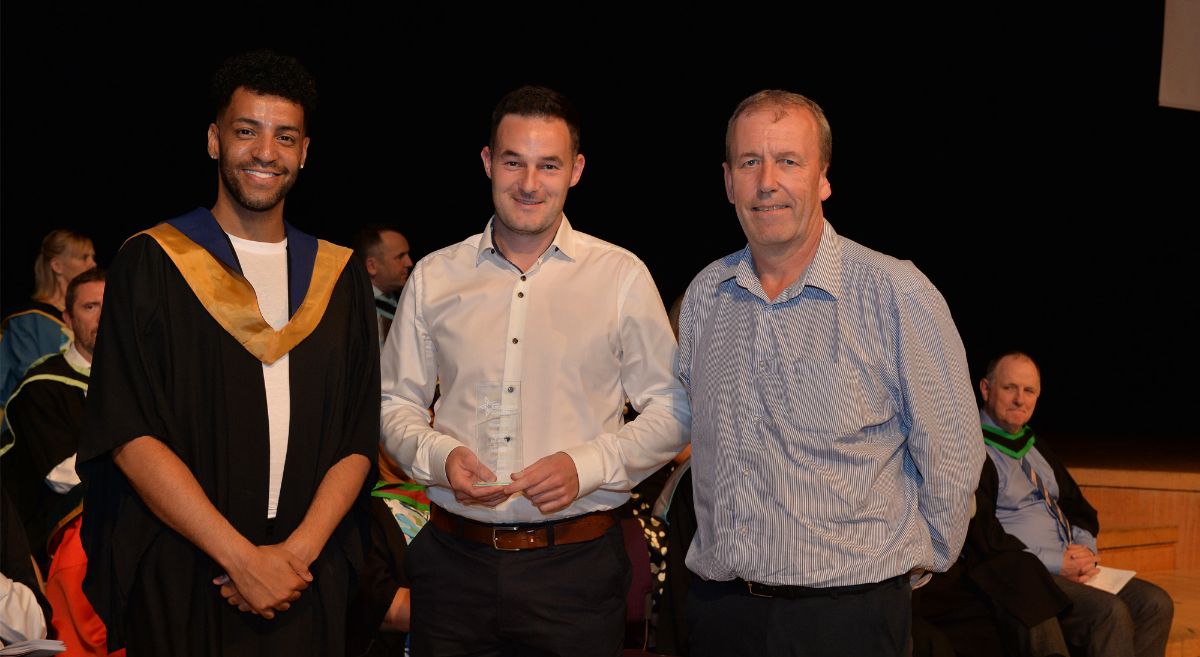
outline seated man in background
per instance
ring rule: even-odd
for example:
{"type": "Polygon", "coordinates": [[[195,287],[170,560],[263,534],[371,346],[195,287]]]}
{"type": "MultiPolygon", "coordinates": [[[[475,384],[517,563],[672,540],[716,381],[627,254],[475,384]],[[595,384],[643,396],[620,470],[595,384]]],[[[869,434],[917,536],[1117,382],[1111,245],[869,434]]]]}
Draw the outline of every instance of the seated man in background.
{"type": "MultiPolygon", "coordinates": [[[[1036,437],[1028,425],[1041,390],[1040,372],[1035,362],[1025,353],[1013,350],[992,360],[979,386],[984,405],[980,415],[988,458],[984,464],[977,497],[990,505],[1004,532],[1019,540],[1045,567],[1072,605],[1056,617],[1066,644],[1086,648],[1086,655],[1136,655],[1140,657],[1164,655],[1173,615],[1173,603],[1164,590],[1144,580],[1132,579],[1115,595],[1085,584],[1099,572],[1096,539],[1099,527],[1095,509],[1089,504],[1061,461],[1036,437]]],[[[1024,580],[1018,570],[1003,574],[1013,586],[1024,580]]],[[[1042,641],[1055,641],[1053,629],[1042,641]]],[[[1065,644],[1056,649],[1066,655],[1065,644]]],[[[1010,628],[1021,633],[1020,625],[1010,628]]],[[[981,503],[978,514],[987,508],[981,503]]]]}
{"type": "Polygon", "coordinates": [[[46,234],[34,263],[35,289],[33,296],[26,304],[0,321],[0,406],[3,406],[28,368],[43,355],[59,353],[70,339],[69,329],[61,321],[67,284],[81,273],[96,266],[94,249],[91,240],[85,236],[66,229],[58,229],[46,234]]]}
{"type": "Polygon", "coordinates": [[[65,289],[63,320],[75,337],[64,353],[53,355],[34,364],[11,397],[8,417],[12,428],[13,448],[2,460],[4,486],[13,495],[32,544],[34,555],[43,569],[49,564],[45,592],[53,611],[52,624],[71,654],[106,655],[106,628],[81,590],[87,562],[79,537],[83,492],[75,468],[76,452],[84,421],[84,407],[105,288],[105,271],[94,268],[77,275],[65,289]]]}
{"type": "Polygon", "coordinates": [[[394,317],[400,293],[413,267],[408,241],[400,231],[388,224],[369,224],[362,227],[355,238],[354,253],[363,263],[369,275],[375,300],[380,347],[384,343],[394,317]]]}

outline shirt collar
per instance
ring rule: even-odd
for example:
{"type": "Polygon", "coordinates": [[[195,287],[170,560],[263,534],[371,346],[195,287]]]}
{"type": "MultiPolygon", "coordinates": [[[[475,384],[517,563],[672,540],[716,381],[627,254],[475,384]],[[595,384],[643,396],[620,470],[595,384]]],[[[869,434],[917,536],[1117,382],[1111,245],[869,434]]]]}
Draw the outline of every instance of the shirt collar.
{"type": "MultiPolygon", "coordinates": [[[[820,289],[836,299],[842,295],[841,271],[841,249],[840,238],[827,220],[823,220],[823,228],[818,248],[813,260],[799,279],[785,290],[779,297],[779,302],[785,302],[800,295],[805,287],[820,289]]],[[[721,283],[734,278],[741,287],[762,293],[761,283],[754,268],[752,255],[748,244],[740,251],[724,259],[724,272],[717,282],[721,283]]]]}
{"type": "Polygon", "coordinates": [[[384,299],[395,302],[399,299],[399,294],[392,295],[384,293],[381,289],[377,287],[372,283],[371,285],[373,294],[376,299],[384,299]]]}
{"type": "Polygon", "coordinates": [[[91,363],[83,357],[77,349],[75,344],[72,340],[64,354],[64,358],[71,367],[79,373],[90,377],[91,363]]]}
{"type": "MultiPolygon", "coordinates": [[[[575,261],[577,252],[577,241],[576,234],[567,218],[564,214],[554,239],[547,249],[546,254],[560,254],[570,261],[575,261]]],[[[479,243],[476,261],[477,266],[485,256],[494,254],[499,257],[499,252],[493,241],[493,228],[496,218],[494,214],[489,220],[481,236],[479,243]]]]}
{"type": "Polygon", "coordinates": [[[984,408],[981,407],[979,410],[980,421],[981,425],[987,425],[999,428],[995,422],[989,415],[984,408]]]}
{"type": "MultiPolygon", "coordinates": [[[[1007,430],[1003,429],[995,420],[991,418],[984,408],[980,407],[979,411],[980,421],[981,425],[987,425],[1004,432],[1008,434],[1007,430]]],[[[1023,428],[1018,430],[1018,435],[1023,429],[1023,428]]]]}

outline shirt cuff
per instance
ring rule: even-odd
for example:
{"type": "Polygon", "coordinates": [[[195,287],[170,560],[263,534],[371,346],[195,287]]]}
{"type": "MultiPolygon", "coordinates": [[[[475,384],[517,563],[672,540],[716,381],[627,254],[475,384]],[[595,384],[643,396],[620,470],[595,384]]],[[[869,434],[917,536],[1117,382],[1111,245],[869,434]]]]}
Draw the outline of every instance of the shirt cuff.
{"type": "Polygon", "coordinates": [[[442,434],[436,438],[434,443],[429,450],[430,477],[435,484],[452,490],[452,486],[446,474],[446,462],[449,454],[457,447],[466,447],[463,443],[448,435],[442,434]]]}
{"type": "Polygon", "coordinates": [[[600,488],[604,481],[604,458],[600,449],[592,441],[561,450],[574,460],[579,482],[579,492],[576,499],[582,498],[600,488]]]}
{"type": "Polygon", "coordinates": [[[1072,542],[1088,548],[1094,554],[1098,554],[1096,543],[1096,538],[1088,531],[1079,527],[1072,526],[1072,542]]]}
{"type": "Polygon", "coordinates": [[[61,494],[65,494],[71,491],[75,486],[79,485],[81,481],[76,472],[76,454],[73,454],[56,466],[45,478],[45,483],[56,493],[61,494]]]}
{"type": "Polygon", "coordinates": [[[1035,550],[1027,548],[1027,550],[1035,555],[1045,566],[1052,575],[1057,575],[1061,572],[1064,550],[1042,549],[1035,550]]]}

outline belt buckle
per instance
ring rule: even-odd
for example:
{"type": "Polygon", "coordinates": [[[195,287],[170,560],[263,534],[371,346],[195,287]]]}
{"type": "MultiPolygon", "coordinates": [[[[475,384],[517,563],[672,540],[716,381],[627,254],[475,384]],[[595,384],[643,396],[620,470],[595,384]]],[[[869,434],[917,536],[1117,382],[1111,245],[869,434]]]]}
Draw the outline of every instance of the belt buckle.
{"type": "Polygon", "coordinates": [[[494,549],[501,551],[519,551],[523,548],[506,548],[498,546],[498,539],[497,532],[500,531],[516,532],[521,530],[519,526],[494,526],[492,529],[492,544],[494,549]]]}
{"type": "Polygon", "coordinates": [[[755,597],[766,598],[770,599],[776,597],[766,593],[760,593],[755,590],[756,582],[746,581],[747,589],[750,594],[755,597]]]}

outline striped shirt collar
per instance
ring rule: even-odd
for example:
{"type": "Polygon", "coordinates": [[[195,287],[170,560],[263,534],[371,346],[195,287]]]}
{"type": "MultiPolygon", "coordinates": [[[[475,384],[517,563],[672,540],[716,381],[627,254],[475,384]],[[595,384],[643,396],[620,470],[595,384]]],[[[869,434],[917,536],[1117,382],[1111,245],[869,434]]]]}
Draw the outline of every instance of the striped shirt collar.
{"type": "MultiPolygon", "coordinates": [[[[575,232],[564,213],[560,225],[553,241],[547,249],[546,254],[560,254],[570,261],[576,261],[576,243],[575,232]]],[[[499,252],[492,239],[494,222],[496,218],[494,214],[489,220],[480,238],[477,257],[475,262],[477,266],[486,255],[499,252]]]]}
{"type": "MultiPolygon", "coordinates": [[[[798,280],[787,288],[779,297],[778,302],[783,303],[801,295],[805,286],[823,291],[835,300],[842,296],[842,271],[840,239],[828,220],[823,220],[823,228],[820,242],[813,260],[798,280]]],[[[749,245],[741,250],[724,259],[725,270],[718,280],[718,285],[733,278],[739,286],[759,297],[769,301],[754,268],[753,259],[749,245]]]]}
{"type": "Polygon", "coordinates": [[[371,287],[372,287],[373,296],[377,299],[385,299],[393,303],[393,306],[398,300],[400,294],[386,294],[372,283],[371,287]]]}

